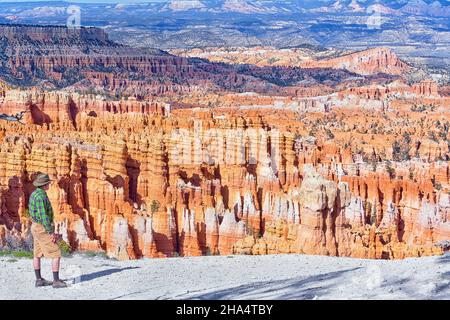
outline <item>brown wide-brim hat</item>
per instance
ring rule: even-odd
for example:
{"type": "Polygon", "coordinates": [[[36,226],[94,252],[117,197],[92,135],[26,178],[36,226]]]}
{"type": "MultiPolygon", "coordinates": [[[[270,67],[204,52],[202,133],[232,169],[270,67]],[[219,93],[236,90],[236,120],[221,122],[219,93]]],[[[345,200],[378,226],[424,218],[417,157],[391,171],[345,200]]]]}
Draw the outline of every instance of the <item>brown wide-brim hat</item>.
{"type": "Polygon", "coordinates": [[[33,182],[33,184],[35,187],[39,187],[44,186],[50,183],[51,181],[48,175],[46,174],[39,174],[33,182]]]}

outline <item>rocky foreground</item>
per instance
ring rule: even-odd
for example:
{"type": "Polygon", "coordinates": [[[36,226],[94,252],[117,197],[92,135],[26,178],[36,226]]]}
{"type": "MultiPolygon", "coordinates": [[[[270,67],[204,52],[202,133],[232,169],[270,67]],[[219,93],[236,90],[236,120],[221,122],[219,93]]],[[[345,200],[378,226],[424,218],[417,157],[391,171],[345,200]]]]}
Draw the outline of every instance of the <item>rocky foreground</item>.
{"type": "MultiPolygon", "coordinates": [[[[34,288],[34,275],[31,269],[31,260],[25,259],[0,258],[0,299],[221,299],[408,299],[450,299],[450,256],[416,258],[392,261],[380,260],[362,260],[358,259],[300,255],[238,256],[218,256],[122,261],[77,255],[64,261],[62,277],[73,283],[68,289],[34,288]]],[[[45,261],[42,275],[50,277],[50,268],[49,261],[45,261]]]]}

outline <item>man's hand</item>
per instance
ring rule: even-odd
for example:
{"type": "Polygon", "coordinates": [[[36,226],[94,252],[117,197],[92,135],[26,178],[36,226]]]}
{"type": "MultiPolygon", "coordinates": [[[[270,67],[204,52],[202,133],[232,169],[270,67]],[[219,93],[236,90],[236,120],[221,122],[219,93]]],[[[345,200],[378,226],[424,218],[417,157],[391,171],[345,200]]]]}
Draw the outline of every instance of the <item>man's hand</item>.
{"type": "Polygon", "coordinates": [[[52,236],[52,242],[55,243],[61,239],[62,237],[62,235],[54,233],[50,235],[52,236]]]}

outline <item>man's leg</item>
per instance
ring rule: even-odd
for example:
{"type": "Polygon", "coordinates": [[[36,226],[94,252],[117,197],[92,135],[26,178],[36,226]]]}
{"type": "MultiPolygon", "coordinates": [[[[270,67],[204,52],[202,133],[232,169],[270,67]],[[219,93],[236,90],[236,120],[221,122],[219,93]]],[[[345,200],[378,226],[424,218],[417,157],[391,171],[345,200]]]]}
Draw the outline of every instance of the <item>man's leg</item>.
{"type": "Polygon", "coordinates": [[[41,258],[39,257],[34,257],[33,260],[33,264],[36,277],[36,280],[38,280],[42,279],[41,274],[41,258]]]}
{"type": "Polygon", "coordinates": [[[67,284],[59,279],[60,260],[61,256],[61,251],[58,245],[54,241],[54,237],[45,231],[44,227],[39,224],[35,227],[35,239],[39,239],[35,243],[37,242],[38,246],[36,247],[38,250],[35,255],[39,257],[43,255],[46,258],[52,259],[52,269],[54,281],[50,283],[55,287],[53,288],[63,288],[67,287],[67,284]]]}
{"type": "Polygon", "coordinates": [[[39,256],[34,256],[33,261],[33,265],[35,273],[36,279],[35,286],[38,287],[47,286],[52,285],[52,282],[50,281],[45,280],[41,275],[41,257],[39,256]]]}
{"type": "Polygon", "coordinates": [[[57,258],[52,259],[52,267],[53,277],[55,282],[60,280],[59,277],[60,262],[60,258],[59,257],[57,258]]]}
{"type": "Polygon", "coordinates": [[[66,288],[67,286],[67,284],[63,281],[59,279],[60,260],[60,257],[58,257],[52,259],[52,269],[54,281],[53,282],[53,287],[56,288],[66,288]]]}
{"type": "Polygon", "coordinates": [[[37,229],[35,224],[33,224],[31,228],[31,230],[34,240],[34,244],[33,265],[36,277],[35,287],[39,287],[52,285],[52,282],[46,280],[42,278],[41,273],[41,258],[43,255],[42,248],[40,243],[41,235],[37,229]]]}

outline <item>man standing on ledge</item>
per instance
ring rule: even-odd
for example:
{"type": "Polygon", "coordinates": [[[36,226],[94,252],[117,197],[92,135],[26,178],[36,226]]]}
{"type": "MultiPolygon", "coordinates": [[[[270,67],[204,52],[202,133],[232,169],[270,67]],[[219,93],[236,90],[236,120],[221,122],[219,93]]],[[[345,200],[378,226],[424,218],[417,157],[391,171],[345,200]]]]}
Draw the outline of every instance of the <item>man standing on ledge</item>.
{"type": "Polygon", "coordinates": [[[54,233],[53,212],[51,204],[46,193],[49,188],[51,181],[47,174],[39,174],[33,182],[36,189],[31,195],[29,201],[29,213],[32,220],[31,232],[34,240],[34,255],[33,262],[36,278],[35,286],[39,287],[52,285],[55,288],[61,288],[68,287],[66,283],[59,279],[59,273],[61,253],[60,249],[56,242],[59,240],[59,235],[54,233]],[[52,258],[52,269],[54,281],[47,281],[41,277],[41,257],[52,258]]]}

